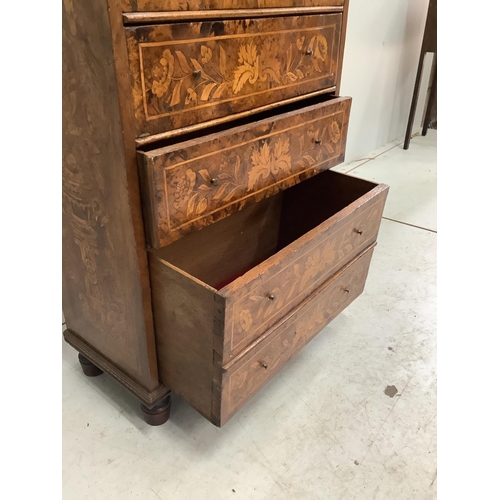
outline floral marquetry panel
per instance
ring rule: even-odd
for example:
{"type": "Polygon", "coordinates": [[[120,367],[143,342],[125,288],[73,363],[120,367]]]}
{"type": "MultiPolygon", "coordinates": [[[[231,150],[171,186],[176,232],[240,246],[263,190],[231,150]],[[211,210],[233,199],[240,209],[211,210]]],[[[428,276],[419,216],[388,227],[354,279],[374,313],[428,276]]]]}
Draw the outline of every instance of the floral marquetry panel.
{"type": "Polygon", "coordinates": [[[215,119],[335,86],[340,44],[342,13],[326,15],[217,21],[198,23],[185,23],[127,28],[127,34],[131,72],[133,80],[133,97],[138,137],[179,129],[193,124],[215,119]]]}
{"type": "Polygon", "coordinates": [[[253,203],[291,186],[308,177],[342,162],[344,157],[348,121],[351,102],[349,98],[339,98],[305,108],[302,112],[290,112],[277,117],[177,145],[140,154],[145,196],[150,199],[149,232],[150,243],[157,248],[165,245],[192,231],[210,224],[253,203]]]}
{"type": "Polygon", "coordinates": [[[286,320],[271,333],[267,339],[253,349],[244,357],[228,367],[222,378],[221,419],[222,425],[255,393],[278,372],[291,357],[298,352],[317,334],[358,296],[362,293],[368,273],[369,266],[373,251],[371,247],[342,272],[333,278],[322,287],[318,288],[297,312],[286,320]]]}

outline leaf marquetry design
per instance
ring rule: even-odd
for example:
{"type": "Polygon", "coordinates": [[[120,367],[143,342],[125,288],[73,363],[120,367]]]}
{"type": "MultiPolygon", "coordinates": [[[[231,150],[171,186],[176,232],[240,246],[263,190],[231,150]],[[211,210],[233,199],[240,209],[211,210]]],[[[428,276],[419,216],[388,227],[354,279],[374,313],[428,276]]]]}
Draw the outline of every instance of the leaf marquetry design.
{"type": "Polygon", "coordinates": [[[240,44],[237,53],[231,59],[229,50],[235,50],[233,46],[217,40],[207,42],[197,46],[197,55],[193,53],[193,49],[165,49],[154,58],[153,53],[144,59],[144,77],[146,94],[149,100],[153,99],[151,111],[183,108],[196,106],[203,102],[211,101],[234,97],[244,92],[248,93],[254,90],[294,83],[322,72],[327,73],[328,44],[325,36],[320,34],[309,38],[305,35],[300,36],[289,44],[284,57],[279,51],[278,45],[257,36],[240,44]]]}
{"type": "MultiPolygon", "coordinates": [[[[303,128],[298,137],[282,134],[253,142],[244,148],[220,153],[217,161],[191,168],[182,167],[172,170],[168,177],[167,188],[170,207],[170,216],[177,222],[182,223],[211,211],[221,208],[251,193],[276,185],[321,163],[326,159],[336,157],[340,151],[339,147],[342,134],[342,124],[335,119],[329,119],[303,128]]],[[[216,87],[212,85],[207,92],[216,87]]]]}

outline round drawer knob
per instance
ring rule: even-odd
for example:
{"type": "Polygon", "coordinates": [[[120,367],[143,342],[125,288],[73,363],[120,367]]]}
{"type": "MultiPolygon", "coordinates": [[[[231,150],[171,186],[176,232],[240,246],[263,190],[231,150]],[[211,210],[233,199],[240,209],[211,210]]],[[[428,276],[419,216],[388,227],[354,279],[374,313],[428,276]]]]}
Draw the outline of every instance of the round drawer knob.
{"type": "Polygon", "coordinates": [[[271,301],[274,301],[275,299],[275,295],[271,293],[271,294],[268,295],[268,299],[271,301]]]}
{"type": "Polygon", "coordinates": [[[219,184],[219,179],[214,178],[210,180],[210,183],[214,186],[218,186],[219,184]]]}
{"type": "Polygon", "coordinates": [[[346,286],[344,289],[344,292],[349,293],[350,291],[346,286]]]}
{"type": "Polygon", "coordinates": [[[201,76],[202,72],[201,70],[195,70],[194,72],[193,70],[193,75],[195,78],[199,78],[201,76]]]}
{"type": "Polygon", "coordinates": [[[305,54],[308,56],[311,56],[313,53],[312,49],[307,49],[309,50],[306,50],[305,54]]]}
{"type": "Polygon", "coordinates": [[[363,233],[363,231],[359,229],[356,229],[354,230],[356,234],[362,235],[363,233]]]}
{"type": "Polygon", "coordinates": [[[321,139],[317,139],[316,138],[315,143],[319,145],[322,144],[322,140],[321,139]]]}
{"type": "Polygon", "coordinates": [[[260,365],[265,369],[269,368],[268,367],[267,363],[266,363],[263,361],[259,361],[260,365]]]}

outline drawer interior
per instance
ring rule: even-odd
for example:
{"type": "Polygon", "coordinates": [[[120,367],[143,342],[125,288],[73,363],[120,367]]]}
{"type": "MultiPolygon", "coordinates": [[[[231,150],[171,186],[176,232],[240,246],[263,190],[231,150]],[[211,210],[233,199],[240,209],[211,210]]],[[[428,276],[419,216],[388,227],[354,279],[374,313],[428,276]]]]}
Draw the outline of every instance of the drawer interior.
{"type": "Polygon", "coordinates": [[[374,183],[331,171],[326,171],[303,182],[262,201],[224,219],[189,235],[161,249],[151,252],[218,291],[232,281],[250,270],[348,206],[376,187],[374,183]]]}

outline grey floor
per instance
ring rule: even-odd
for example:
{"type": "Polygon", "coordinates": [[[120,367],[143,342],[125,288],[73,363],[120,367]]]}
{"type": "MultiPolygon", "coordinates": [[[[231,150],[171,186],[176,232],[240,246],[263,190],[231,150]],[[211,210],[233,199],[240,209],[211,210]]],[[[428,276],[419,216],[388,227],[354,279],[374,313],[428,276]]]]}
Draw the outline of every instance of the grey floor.
{"type": "Polygon", "coordinates": [[[365,292],[313,340],[289,364],[222,429],[214,427],[178,397],[174,396],[170,422],[159,428],[148,427],[141,419],[135,399],[106,376],[89,379],[82,375],[75,351],[63,342],[63,495],[65,499],[119,500],[234,499],[424,500],[436,498],[436,151],[437,133],[430,130],[428,136],[414,138],[408,151],[397,141],[355,162],[335,168],[351,175],[386,183],[391,187],[365,292]]]}

